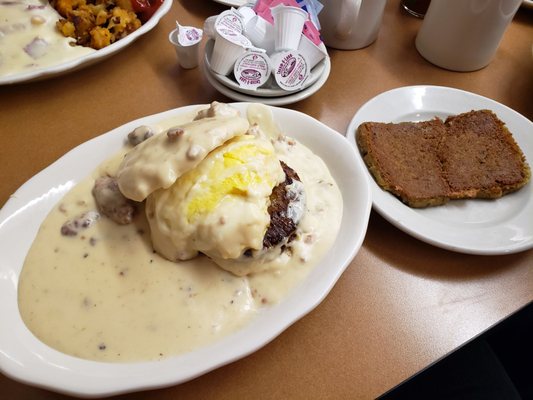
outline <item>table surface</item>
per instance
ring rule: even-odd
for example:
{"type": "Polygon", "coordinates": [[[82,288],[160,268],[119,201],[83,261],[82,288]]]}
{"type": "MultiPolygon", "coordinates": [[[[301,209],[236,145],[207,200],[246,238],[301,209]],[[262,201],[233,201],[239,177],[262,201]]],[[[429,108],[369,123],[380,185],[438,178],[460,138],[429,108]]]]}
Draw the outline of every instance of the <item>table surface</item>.
{"type": "MultiPolygon", "coordinates": [[[[164,389],[120,396],[129,399],[154,398],[161,399],[177,398],[228,399],[245,398],[373,398],[389,390],[533,300],[533,250],[505,256],[472,256],[445,251],[419,241],[392,226],[376,213],[372,211],[367,234],[361,250],[325,300],[311,313],[296,323],[265,347],[247,357],[186,383],[164,389]]],[[[188,70],[181,69],[167,37],[177,20],[183,25],[202,26],[206,17],[220,13],[226,7],[213,1],[179,0],[154,30],[106,61],[58,78],[37,82],[0,87],[0,127],[2,142],[0,149],[0,204],[4,204],[20,185],[76,145],[134,119],[180,106],[229,100],[210,86],[199,68],[188,70]]],[[[415,50],[414,39],[422,21],[401,12],[398,0],[388,2],[377,42],[366,48],[355,51],[330,50],[332,69],[327,83],[312,97],[287,107],[310,115],[342,133],[359,107],[377,94],[397,87],[421,84],[441,85],[463,89],[494,99],[533,119],[533,10],[521,8],[510,25],[491,64],[480,71],[465,73],[446,71],[426,62],[415,50]]],[[[57,394],[24,385],[0,375],[0,399],[57,399],[57,394]]]]}

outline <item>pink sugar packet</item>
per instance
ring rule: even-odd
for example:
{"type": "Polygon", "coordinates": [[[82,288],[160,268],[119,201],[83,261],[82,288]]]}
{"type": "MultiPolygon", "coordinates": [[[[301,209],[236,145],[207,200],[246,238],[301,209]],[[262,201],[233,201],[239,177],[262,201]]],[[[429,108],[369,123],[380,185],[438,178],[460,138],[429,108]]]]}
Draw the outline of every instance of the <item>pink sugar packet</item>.
{"type": "Polygon", "coordinates": [[[264,19],[268,22],[273,25],[274,23],[273,17],[270,10],[270,1],[268,0],[258,0],[253,8],[256,14],[264,19]]]}
{"type": "Polygon", "coordinates": [[[306,20],[304,24],[303,30],[303,34],[312,41],[315,45],[319,46],[322,41],[320,37],[320,34],[318,30],[311,20],[306,20]]]}
{"type": "Polygon", "coordinates": [[[281,4],[287,6],[291,6],[301,8],[296,0],[258,0],[253,8],[257,15],[261,17],[273,25],[274,21],[273,17],[271,13],[271,8],[281,4]]]}

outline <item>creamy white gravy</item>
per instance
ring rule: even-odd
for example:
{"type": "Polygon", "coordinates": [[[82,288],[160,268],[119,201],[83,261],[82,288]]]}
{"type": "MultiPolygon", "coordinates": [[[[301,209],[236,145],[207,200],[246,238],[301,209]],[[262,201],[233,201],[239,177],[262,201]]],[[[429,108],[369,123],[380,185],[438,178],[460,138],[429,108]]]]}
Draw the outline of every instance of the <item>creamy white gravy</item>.
{"type": "MultiPolygon", "coordinates": [[[[297,172],[306,189],[306,213],[301,222],[291,258],[285,254],[272,270],[243,277],[232,275],[202,256],[186,262],[170,262],[152,251],[148,224],[143,212],[139,213],[132,224],[120,226],[104,217],[76,236],[67,237],[60,234],[61,225],[69,219],[96,208],[91,192],[96,177],[116,173],[124,152],[104,163],[66,195],[45,219],[28,254],[20,277],[18,292],[20,313],[27,327],[44,343],[64,353],[91,360],[118,362],[153,360],[186,352],[213,342],[239,329],[247,323],[263,308],[277,303],[302,281],[330,247],[335,239],[342,215],[342,198],[339,190],[322,160],[296,141],[288,138],[273,143],[280,158],[297,172]]],[[[184,121],[182,116],[159,123],[159,132],[184,121]]]]}
{"type": "Polygon", "coordinates": [[[55,25],[60,16],[46,0],[0,0],[0,76],[6,76],[62,63],[95,51],[94,49],[71,45],[74,39],[64,37],[57,29],[55,25]]]}

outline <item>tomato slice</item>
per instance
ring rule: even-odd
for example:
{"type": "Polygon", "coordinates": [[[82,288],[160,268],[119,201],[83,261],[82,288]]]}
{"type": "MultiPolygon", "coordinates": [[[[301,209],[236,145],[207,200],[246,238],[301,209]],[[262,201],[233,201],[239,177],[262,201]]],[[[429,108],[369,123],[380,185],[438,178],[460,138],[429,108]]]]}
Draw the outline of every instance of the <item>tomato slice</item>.
{"type": "Polygon", "coordinates": [[[138,16],[142,23],[146,22],[157,10],[160,7],[164,0],[130,0],[132,7],[134,11],[138,16]]]}

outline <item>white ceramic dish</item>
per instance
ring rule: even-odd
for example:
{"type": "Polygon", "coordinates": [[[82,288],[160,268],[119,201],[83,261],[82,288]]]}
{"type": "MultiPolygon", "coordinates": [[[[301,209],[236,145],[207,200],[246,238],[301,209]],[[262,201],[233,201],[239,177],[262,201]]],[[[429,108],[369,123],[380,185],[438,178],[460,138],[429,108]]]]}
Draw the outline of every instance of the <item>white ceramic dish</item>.
{"type": "Polygon", "coordinates": [[[101,61],[121,50],[155,27],[163,16],[170,10],[172,4],[172,0],[165,0],[151,18],[138,29],[124,38],[104,48],[71,60],[54,65],[35,69],[16,74],[12,74],[5,76],[0,76],[0,85],[4,85],[43,79],[52,77],[77,70],[101,61]]]}
{"type": "Polygon", "coordinates": [[[255,1],[253,0],[213,0],[216,2],[227,6],[234,7],[239,7],[248,4],[255,4],[255,1]]]}
{"type": "Polygon", "coordinates": [[[298,91],[289,95],[278,97],[258,97],[249,95],[235,91],[219,82],[214,76],[215,74],[204,64],[202,68],[204,74],[211,85],[221,93],[233,100],[247,102],[259,102],[267,105],[278,106],[291,104],[302,100],[316,93],[324,84],[328,79],[331,67],[328,59],[324,72],[314,84],[301,91],[298,91]]]}
{"type": "MultiPolygon", "coordinates": [[[[265,345],[293,323],[316,307],[328,293],[360,248],[366,231],[371,205],[370,188],[364,165],[343,136],[307,115],[288,109],[272,108],[275,119],[283,131],[298,139],[323,158],[342,191],[344,206],[342,222],[338,238],[333,247],[305,280],[281,303],[263,311],[246,327],[214,344],[189,353],[155,362],[113,364],[83,360],[66,355],[46,346],[32,335],[21,320],[17,305],[17,283],[25,256],[42,221],[50,210],[74,184],[92,171],[94,167],[121,147],[126,134],[139,125],[149,125],[176,113],[189,112],[198,106],[189,106],[134,121],[78,146],[24,184],[10,199],[0,211],[0,241],[2,248],[0,255],[0,326],[10,329],[0,329],[0,371],[14,379],[33,385],[68,394],[86,397],[95,397],[178,384],[245,356],[265,345]]],[[[236,102],[235,106],[244,112],[246,104],[236,102]]]]}
{"type": "MultiPolygon", "coordinates": [[[[276,97],[289,96],[295,94],[294,92],[285,91],[278,86],[272,76],[269,79],[263,86],[255,90],[241,87],[235,80],[232,74],[226,76],[218,74],[212,71],[210,67],[210,61],[214,44],[214,40],[209,40],[205,45],[204,61],[206,68],[210,71],[213,78],[214,78],[223,85],[237,92],[256,97],[276,97]]],[[[330,69],[330,60],[328,55],[312,69],[310,75],[299,92],[300,92],[316,83],[319,79],[325,75],[326,71],[330,69]]]]}
{"type": "MultiPolygon", "coordinates": [[[[519,191],[494,200],[461,200],[451,201],[443,206],[420,209],[411,208],[405,205],[393,195],[381,189],[365,168],[370,179],[373,195],[373,205],[376,210],[394,225],[417,238],[433,245],[454,251],[473,254],[490,255],[513,253],[533,248],[533,186],[531,182],[519,191]]],[[[394,122],[427,120],[436,116],[441,118],[475,109],[491,109],[506,124],[524,153],[531,167],[533,160],[533,123],[515,111],[493,100],[468,92],[452,88],[433,86],[412,86],[395,89],[381,94],[370,100],[357,111],[347,130],[347,137],[355,148],[355,132],[360,123],[365,121],[394,122]]]]}

